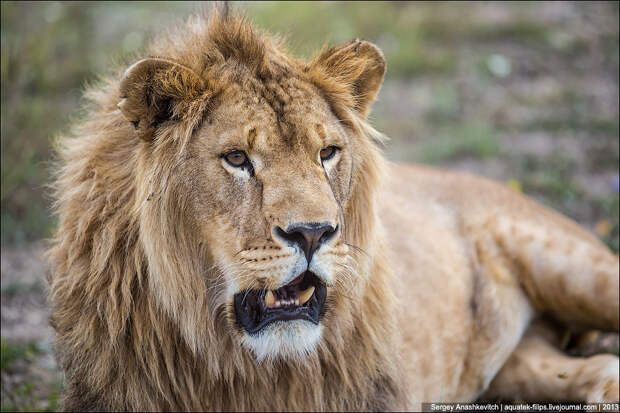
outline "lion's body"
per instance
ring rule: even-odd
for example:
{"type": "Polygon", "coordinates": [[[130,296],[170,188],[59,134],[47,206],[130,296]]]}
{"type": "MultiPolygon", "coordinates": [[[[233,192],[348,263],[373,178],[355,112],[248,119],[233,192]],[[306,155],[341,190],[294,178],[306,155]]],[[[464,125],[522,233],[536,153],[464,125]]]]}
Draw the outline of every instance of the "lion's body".
{"type": "MultiPolygon", "coordinates": [[[[57,353],[67,378],[66,410],[365,410],[417,408],[422,401],[472,400],[482,394],[514,351],[535,314],[547,313],[565,322],[618,331],[618,257],[576,225],[506,189],[481,179],[423,168],[386,165],[372,140],[380,136],[364,121],[386,70],[382,54],[370,43],[357,41],[325,51],[308,64],[288,57],[271,40],[256,34],[241,19],[215,16],[210,26],[199,17],[176,34],[157,40],[149,51],[159,57],[138,62],[122,76],[113,76],[88,92],[92,103],[88,119],[76,126],[72,137],[60,139],[55,193],[59,225],[50,253],[53,269],[49,277],[53,324],[58,336],[57,353]],[[273,323],[254,335],[242,329],[235,318],[234,295],[284,286],[301,272],[312,271],[327,287],[327,300],[319,324],[299,320],[273,323]],[[331,222],[334,235],[311,255],[284,241],[277,231],[298,222],[331,222]],[[240,169],[224,160],[225,154],[242,147],[252,163],[240,169]],[[333,160],[316,157],[320,150],[331,145],[339,148],[333,160]]],[[[597,389],[610,381],[595,370],[587,377],[597,389]]],[[[510,383],[511,376],[500,371],[500,383],[510,383]]],[[[504,397],[509,385],[492,389],[504,397]]]]}
{"type": "MultiPolygon", "coordinates": [[[[396,165],[391,168],[389,181],[380,197],[383,201],[382,220],[392,237],[389,242],[396,287],[401,305],[408,310],[401,313],[400,329],[404,335],[404,367],[411,387],[407,392],[415,401],[470,400],[479,396],[486,388],[518,344],[524,332],[536,314],[549,313],[569,324],[588,325],[611,331],[618,329],[618,258],[607,251],[605,246],[573,222],[496,183],[465,174],[447,172],[430,168],[396,165]]],[[[550,393],[545,399],[554,399],[550,393]]]]}

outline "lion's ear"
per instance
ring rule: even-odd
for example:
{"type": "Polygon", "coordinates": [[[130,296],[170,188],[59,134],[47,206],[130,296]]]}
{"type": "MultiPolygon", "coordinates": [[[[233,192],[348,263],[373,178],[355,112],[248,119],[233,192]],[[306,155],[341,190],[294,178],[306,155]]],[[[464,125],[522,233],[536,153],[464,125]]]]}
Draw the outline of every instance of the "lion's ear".
{"type": "Polygon", "coordinates": [[[334,98],[344,99],[347,105],[366,118],[369,112],[370,106],[374,101],[380,89],[382,81],[386,71],[386,61],[380,49],[372,43],[356,39],[346,44],[330,48],[322,53],[310,62],[308,68],[315,83],[329,94],[336,95],[334,98]]]}
{"type": "Polygon", "coordinates": [[[148,141],[152,139],[157,126],[167,121],[173,121],[182,119],[190,104],[203,94],[205,83],[193,70],[180,64],[164,58],[146,58],[135,63],[124,72],[120,84],[120,93],[121,99],[117,106],[125,118],[133,124],[141,138],[148,141]]]}

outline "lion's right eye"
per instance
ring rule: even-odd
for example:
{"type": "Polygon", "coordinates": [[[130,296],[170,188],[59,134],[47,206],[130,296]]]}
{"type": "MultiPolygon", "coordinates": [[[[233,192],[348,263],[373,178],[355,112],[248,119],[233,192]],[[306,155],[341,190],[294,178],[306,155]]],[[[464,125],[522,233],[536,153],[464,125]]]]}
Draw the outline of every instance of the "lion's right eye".
{"type": "Polygon", "coordinates": [[[234,151],[225,155],[224,158],[231,166],[238,167],[242,167],[248,163],[249,163],[247,155],[242,151],[234,151]]]}
{"type": "Polygon", "coordinates": [[[321,161],[326,161],[332,158],[336,153],[339,149],[338,147],[334,146],[329,146],[325,148],[324,148],[320,151],[320,155],[321,161]]]}

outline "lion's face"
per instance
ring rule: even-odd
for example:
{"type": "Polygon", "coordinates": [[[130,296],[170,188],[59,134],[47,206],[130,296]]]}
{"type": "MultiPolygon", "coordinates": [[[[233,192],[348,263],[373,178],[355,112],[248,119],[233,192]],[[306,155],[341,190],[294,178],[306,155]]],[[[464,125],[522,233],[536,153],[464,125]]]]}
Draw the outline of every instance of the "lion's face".
{"type": "Polygon", "coordinates": [[[325,335],[330,320],[346,319],[343,302],[353,305],[365,281],[360,276],[360,251],[374,219],[370,189],[375,186],[376,150],[368,135],[365,120],[385,73],[385,62],[380,51],[370,43],[355,41],[327,50],[307,64],[287,57],[251,33],[238,34],[234,26],[215,24],[205,48],[211,51],[202,69],[189,59],[146,58],[127,69],[121,83],[119,110],[147,143],[142,149],[140,201],[141,233],[154,291],[167,312],[175,317],[192,348],[198,349],[195,328],[205,316],[200,311],[206,304],[214,314],[225,314],[226,334],[232,334],[235,343],[251,351],[260,359],[302,357],[312,351],[325,335]]]}
{"type": "Polygon", "coordinates": [[[201,236],[210,247],[214,265],[220,278],[212,280],[215,289],[221,289],[220,297],[233,312],[234,328],[241,332],[241,341],[260,358],[303,353],[312,349],[321,337],[321,320],[326,310],[326,301],[339,299],[337,290],[333,286],[339,283],[351,284],[349,247],[343,238],[343,207],[347,206],[355,146],[315,87],[307,82],[292,79],[275,84],[233,84],[222,92],[218,106],[205,120],[192,141],[190,151],[196,169],[191,210],[201,236]]]}

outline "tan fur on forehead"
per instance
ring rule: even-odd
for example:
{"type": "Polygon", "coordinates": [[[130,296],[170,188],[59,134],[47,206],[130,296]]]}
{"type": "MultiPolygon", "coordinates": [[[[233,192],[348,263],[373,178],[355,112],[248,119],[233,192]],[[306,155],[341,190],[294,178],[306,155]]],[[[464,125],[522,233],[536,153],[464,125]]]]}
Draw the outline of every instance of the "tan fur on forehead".
{"type": "Polygon", "coordinates": [[[209,82],[209,88],[217,92],[231,81],[239,81],[244,74],[254,76],[262,82],[290,77],[302,79],[315,85],[322,91],[338,117],[349,122],[352,114],[345,108],[352,109],[364,119],[367,115],[371,104],[375,99],[386,69],[386,62],[380,50],[368,42],[354,40],[346,45],[323,49],[311,62],[303,62],[288,55],[282,39],[255,30],[245,18],[233,15],[222,15],[216,11],[207,19],[200,17],[190,18],[187,25],[154,41],[149,49],[151,55],[168,57],[193,69],[209,82]]]}
{"type": "Polygon", "coordinates": [[[281,75],[293,69],[297,62],[282,51],[283,45],[277,38],[259,32],[251,26],[247,19],[236,15],[222,15],[216,8],[209,17],[199,16],[194,16],[189,19],[186,25],[181,26],[171,33],[167,33],[154,40],[149,48],[150,55],[159,56],[166,56],[190,67],[206,79],[222,76],[222,70],[233,77],[243,71],[262,78],[268,78],[281,75]]]}

